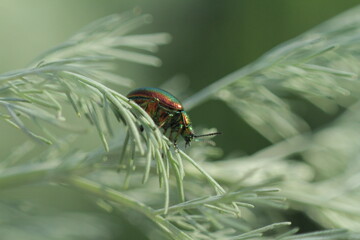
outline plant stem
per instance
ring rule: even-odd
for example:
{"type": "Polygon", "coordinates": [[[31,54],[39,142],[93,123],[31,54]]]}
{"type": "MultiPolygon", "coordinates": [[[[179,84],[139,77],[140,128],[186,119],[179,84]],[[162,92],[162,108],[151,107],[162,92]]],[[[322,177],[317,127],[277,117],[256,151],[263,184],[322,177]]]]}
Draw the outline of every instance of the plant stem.
{"type": "Polygon", "coordinates": [[[166,235],[170,239],[184,240],[188,240],[193,239],[189,236],[181,231],[159,215],[155,214],[153,209],[140,202],[125,195],[120,192],[115,190],[108,187],[103,186],[97,183],[81,177],[71,177],[66,179],[66,181],[70,186],[85,192],[89,194],[94,195],[121,205],[128,209],[135,211],[145,216],[158,225],[160,228],[166,235]]]}
{"type": "Polygon", "coordinates": [[[6,172],[0,172],[0,191],[11,187],[25,185],[43,180],[44,180],[49,176],[51,171],[55,169],[59,164],[56,162],[49,162],[47,163],[35,164],[32,166],[21,167],[17,167],[6,169],[6,172]]]}
{"type": "Polygon", "coordinates": [[[263,64],[256,64],[256,62],[255,62],[227,75],[219,80],[211,84],[199,91],[194,95],[184,101],[183,102],[184,107],[187,111],[202,103],[211,97],[217,92],[221,90],[223,88],[241,79],[242,78],[254,73],[264,67],[263,64]]]}

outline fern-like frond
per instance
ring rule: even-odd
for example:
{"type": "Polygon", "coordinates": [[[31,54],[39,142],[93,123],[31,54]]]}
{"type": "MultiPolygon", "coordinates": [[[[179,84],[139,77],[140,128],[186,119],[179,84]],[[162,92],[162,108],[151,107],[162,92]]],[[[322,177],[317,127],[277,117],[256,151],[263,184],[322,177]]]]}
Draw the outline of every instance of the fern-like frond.
{"type": "MultiPolygon", "coordinates": [[[[160,63],[158,59],[150,54],[121,49],[124,47],[152,52],[156,50],[157,46],[168,42],[169,38],[167,34],[134,35],[130,36],[126,34],[149,21],[149,15],[133,16],[129,13],[126,14],[109,16],[94,23],[82,30],[67,42],[45,53],[29,68],[1,75],[0,80],[1,104],[4,110],[1,114],[2,119],[19,128],[37,141],[49,143],[56,140],[43,125],[47,123],[67,129],[71,128],[67,123],[66,118],[63,114],[63,106],[70,103],[78,116],[85,116],[96,129],[106,151],[110,151],[109,138],[114,133],[111,118],[115,118],[123,124],[119,127],[127,129],[127,139],[122,147],[123,151],[121,159],[128,159],[125,163],[121,162],[129,172],[133,165],[135,152],[147,159],[143,183],[147,181],[152,160],[156,161],[157,171],[159,176],[160,186],[164,185],[165,193],[165,208],[169,207],[170,185],[169,187],[170,169],[174,170],[183,200],[184,196],[181,183],[184,176],[184,171],[182,162],[184,158],[205,174],[218,193],[224,193],[222,187],[203,171],[200,166],[183,152],[175,151],[168,139],[163,136],[148,114],[134,102],[130,101],[124,96],[104,85],[109,75],[109,69],[119,59],[145,64],[156,65],[160,63]],[[24,117],[42,126],[39,130],[42,134],[29,129],[24,122],[24,117]],[[139,131],[141,125],[144,132],[139,131]]],[[[125,81],[121,78],[115,81],[120,84],[127,85],[129,81],[125,81]]],[[[110,77],[112,83],[116,80],[110,77]]]]}
{"type": "MultiPolygon", "coordinates": [[[[288,208],[285,196],[289,199],[291,208],[301,209],[328,228],[330,223],[339,227],[356,228],[358,224],[348,225],[351,217],[358,219],[359,206],[345,206],[357,202],[359,194],[350,192],[357,187],[357,164],[347,164],[345,156],[336,159],[337,163],[345,162],[341,167],[349,166],[348,174],[339,175],[340,183],[348,187],[346,192],[340,192],[331,181],[312,183],[315,173],[321,173],[322,153],[316,148],[324,144],[330,149],[334,143],[323,141],[321,134],[313,136],[299,136],[276,144],[252,156],[221,161],[214,163],[196,161],[183,151],[174,148],[172,143],[162,134],[149,116],[141,107],[107,86],[109,82],[128,87],[132,81],[119,74],[115,74],[114,64],[121,60],[154,66],[160,65],[160,60],[151,54],[161,45],[169,42],[169,34],[128,35],[132,31],[150,20],[148,15],[134,16],[131,12],[100,19],[82,30],[63,44],[48,51],[35,60],[28,68],[0,75],[0,118],[18,128],[37,141],[51,144],[32,157],[32,151],[39,145],[28,143],[15,150],[8,158],[0,162],[0,185],[2,192],[12,188],[16,194],[33,185],[51,185],[88,196],[87,200],[109,215],[136,215],[138,230],[157,240],[159,235],[145,229],[150,222],[164,239],[246,239],[264,240],[269,239],[350,239],[358,235],[344,230],[329,230],[305,234],[296,234],[298,229],[289,227],[290,222],[275,210],[288,208]],[[72,141],[82,133],[69,119],[64,110],[67,106],[71,106],[77,116],[86,118],[97,132],[104,146],[89,151],[71,148],[72,141]],[[293,154],[303,154],[309,163],[291,161],[293,154]],[[54,135],[49,124],[64,129],[65,134],[54,135]],[[320,190],[333,191],[330,199],[326,193],[321,195],[320,190]],[[319,192],[318,198],[312,199],[311,191],[319,192]],[[304,182],[301,196],[295,190],[301,189],[299,183],[304,182]],[[118,129],[123,129],[122,134],[116,134],[118,129]],[[337,224],[341,218],[345,224],[337,224]]],[[[194,106],[209,97],[217,97],[225,102],[265,136],[274,141],[281,137],[286,138],[305,130],[308,125],[292,111],[286,99],[289,94],[306,99],[327,112],[339,106],[348,106],[358,98],[357,64],[359,9],[355,10],[271,51],[255,63],[226,77],[201,91],[187,102],[188,107],[194,106]]],[[[0,222],[12,224],[27,223],[29,207],[22,201],[19,208],[5,201],[0,206],[4,213],[0,218],[0,222]],[[16,219],[10,219],[11,213],[16,214],[16,219]],[[18,213],[23,207],[25,214],[18,213]]],[[[42,222],[37,218],[35,222],[51,228],[53,216],[46,216],[42,222]]],[[[202,155],[203,150],[193,150],[193,156],[202,155]]],[[[104,232],[94,230],[93,236],[101,236],[104,232]]],[[[64,232],[72,234],[72,228],[65,228],[64,232]]],[[[75,219],[89,219],[80,214],[75,219]]],[[[356,153],[355,148],[359,145],[353,144],[350,148],[356,153]]],[[[35,209],[43,206],[32,203],[35,209]]],[[[344,126],[339,124],[339,131],[344,130],[344,126]]],[[[88,237],[86,233],[78,236],[88,237]]],[[[356,138],[356,133],[350,137],[356,138]]]]}
{"type": "Polygon", "coordinates": [[[358,18],[360,8],[355,8],[350,11],[331,20],[271,50],[255,62],[223,78],[202,90],[186,101],[187,109],[194,107],[210,97],[215,97],[225,102],[249,124],[270,140],[273,141],[295,135],[308,130],[307,123],[293,112],[289,99],[295,97],[305,99],[326,112],[335,112],[338,106],[348,106],[359,98],[359,67],[360,59],[358,54],[360,38],[360,22],[358,18]]]}

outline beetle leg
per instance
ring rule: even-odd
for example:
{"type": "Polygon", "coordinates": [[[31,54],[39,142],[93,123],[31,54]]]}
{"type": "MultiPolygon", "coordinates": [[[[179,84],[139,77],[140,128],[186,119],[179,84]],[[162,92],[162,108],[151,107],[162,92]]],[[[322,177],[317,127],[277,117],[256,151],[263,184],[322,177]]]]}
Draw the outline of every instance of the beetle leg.
{"type": "Polygon", "coordinates": [[[183,128],[183,126],[181,123],[178,130],[176,133],[175,137],[174,138],[174,142],[176,142],[178,137],[181,133],[183,128]]]}
{"type": "Polygon", "coordinates": [[[172,136],[172,134],[175,132],[171,130],[169,137],[169,139],[172,143],[173,142],[175,150],[178,150],[177,139],[177,135],[174,139],[172,136]]]}
{"type": "Polygon", "coordinates": [[[172,139],[172,135],[173,131],[170,131],[170,133],[169,137],[168,137],[170,141],[174,141],[172,139]]]}
{"type": "Polygon", "coordinates": [[[172,119],[170,118],[173,117],[173,114],[168,114],[166,113],[165,117],[160,116],[159,122],[160,122],[159,126],[160,128],[166,126],[164,125],[168,123],[168,120],[172,119]]]}
{"type": "Polygon", "coordinates": [[[156,114],[159,103],[159,99],[155,98],[154,98],[150,100],[149,100],[146,105],[145,110],[150,116],[154,116],[154,114],[156,114]]]}
{"type": "MultiPolygon", "coordinates": [[[[174,142],[172,135],[173,135],[173,130],[171,129],[168,139],[172,142],[174,142]]],[[[175,139],[175,141],[176,141],[176,140],[175,139]]]]}

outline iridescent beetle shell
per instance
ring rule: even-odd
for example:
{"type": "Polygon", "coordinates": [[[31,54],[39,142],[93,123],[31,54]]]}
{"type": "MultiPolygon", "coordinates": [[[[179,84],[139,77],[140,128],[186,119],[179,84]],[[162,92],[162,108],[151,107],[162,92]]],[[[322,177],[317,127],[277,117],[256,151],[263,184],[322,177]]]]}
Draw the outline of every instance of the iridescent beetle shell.
{"type": "Polygon", "coordinates": [[[195,137],[216,135],[221,133],[213,133],[199,136],[195,135],[192,126],[190,119],[179,100],[167,91],[157,88],[146,87],[142,88],[139,88],[132,91],[126,96],[135,102],[140,106],[148,113],[155,123],[158,126],[164,129],[165,134],[169,128],[170,130],[169,138],[176,146],[177,139],[180,134],[183,137],[186,143],[186,146],[190,145],[190,143],[195,137]]]}
{"type": "Polygon", "coordinates": [[[145,101],[152,101],[156,102],[156,99],[161,106],[166,108],[170,110],[175,110],[182,111],[183,107],[181,103],[178,99],[168,92],[164,90],[157,88],[145,87],[143,88],[139,88],[134,90],[127,95],[128,98],[138,103],[140,100],[140,102],[145,101]]]}

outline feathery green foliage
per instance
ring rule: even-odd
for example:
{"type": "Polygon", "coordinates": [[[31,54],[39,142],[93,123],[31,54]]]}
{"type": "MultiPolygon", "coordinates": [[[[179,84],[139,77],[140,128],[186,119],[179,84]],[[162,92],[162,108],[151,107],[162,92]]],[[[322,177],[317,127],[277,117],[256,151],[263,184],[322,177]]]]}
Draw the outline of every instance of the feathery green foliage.
{"type": "MultiPolygon", "coordinates": [[[[358,183],[358,160],[357,122],[358,73],[356,67],[360,60],[357,54],[360,48],[358,25],[360,25],[359,12],[357,8],[314,29],[294,40],[277,47],[254,63],[216,82],[189,99],[186,105],[190,108],[213,96],[225,102],[258,131],[271,140],[285,139],[254,155],[215,162],[199,162],[184,152],[175,148],[140,107],[106,85],[115,83],[125,87],[130,85],[130,80],[115,73],[115,67],[119,60],[154,66],[160,65],[160,60],[152,55],[159,45],[169,42],[168,34],[128,35],[134,30],[150,20],[150,16],[128,13],[110,16],[99,20],[85,28],[65,43],[41,55],[28,68],[0,75],[0,118],[20,129],[37,142],[51,144],[38,150],[38,143],[26,143],[0,162],[0,190],[7,195],[0,203],[2,227],[0,233],[6,239],[28,238],[33,239],[85,239],[112,239],[113,220],[126,222],[151,239],[307,239],[357,239],[360,214],[358,183]],[[305,121],[298,116],[287,100],[290,96],[305,99],[327,112],[335,111],[338,106],[347,108],[340,118],[320,131],[310,132],[305,121]],[[60,206],[56,209],[46,204],[36,203],[34,196],[28,199],[18,198],[24,192],[38,189],[48,197],[53,192],[69,191],[73,202],[78,198],[81,206],[74,204],[65,217],[60,206]],[[298,229],[289,227],[290,223],[284,213],[288,207],[304,212],[326,228],[338,227],[343,228],[296,235],[298,229]],[[86,130],[97,130],[102,145],[90,151],[72,144],[83,134],[66,110],[69,105],[82,122],[86,118],[92,127],[81,126],[86,130]],[[70,225],[79,224],[87,231],[78,232],[70,225]],[[301,155],[303,162],[291,160],[295,154],[301,155]],[[86,204],[96,207],[96,211],[86,209],[86,204]],[[335,133],[337,141],[326,136],[335,133]],[[16,224],[23,226],[19,231],[16,224]]],[[[204,155],[205,148],[200,145],[192,147],[193,156],[204,155]]]]}

